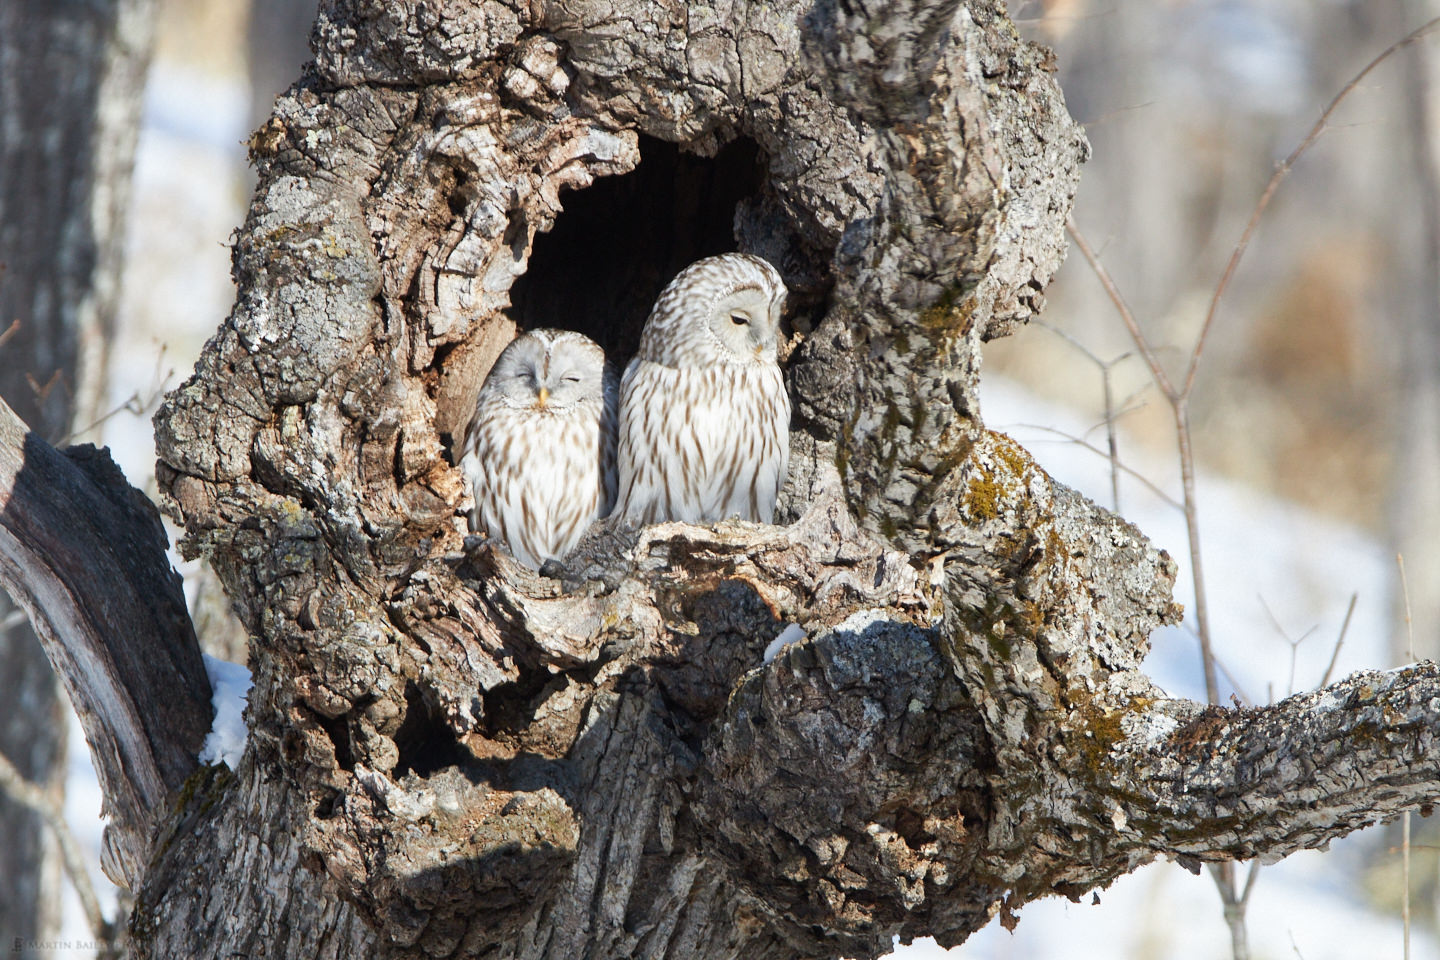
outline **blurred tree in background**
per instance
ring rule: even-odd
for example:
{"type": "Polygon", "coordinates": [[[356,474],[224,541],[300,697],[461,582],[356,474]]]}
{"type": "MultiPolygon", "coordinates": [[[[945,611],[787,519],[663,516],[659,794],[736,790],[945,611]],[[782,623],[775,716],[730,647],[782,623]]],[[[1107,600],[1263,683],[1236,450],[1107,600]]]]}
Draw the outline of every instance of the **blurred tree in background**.
{"type": "MultiPolygon", "coordinates": [[[[0,6],[0,331],[0,395],[36,432],[54,444],[96,415],[103,401],[108,346],[116,318],[131,168],[152,28],[153,0],[99,0],[92,2],[9,0],[0,6]]],[[[54,676],[29,626],[5,600],[0,617],[0,749],[28,779],[44,787],[60,805],[64,792],[66,721],[54,676]]],[[[35,814],[0,795],[0,929],[8,939],[54,936],[59,920],[59,867],[52,839],[35,814]]]]}

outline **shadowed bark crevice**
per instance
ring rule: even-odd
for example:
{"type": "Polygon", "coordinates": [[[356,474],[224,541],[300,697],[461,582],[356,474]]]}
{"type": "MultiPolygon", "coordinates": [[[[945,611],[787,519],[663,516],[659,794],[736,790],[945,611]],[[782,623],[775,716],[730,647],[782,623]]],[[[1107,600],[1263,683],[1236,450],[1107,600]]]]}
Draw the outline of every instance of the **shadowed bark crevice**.
{"type": "Polygon", "coordinates": [[[740,137],[709,158],[683,153],[678,145],[644,136],[638,141],[639,162],[632,172],[597,180],[590,187],[561,193],[563,209],[548,232],[537,234],[526,272],[512,285],[510,315],[521,329],[556,327],[578,330],[600,343],[611,363],[621,368],[634,353],[641,327],[662,287],[693,260],[737,249],[733,226],[740,203],[755,202],[765,180],[765,160],[754,141],[740,137]]]}

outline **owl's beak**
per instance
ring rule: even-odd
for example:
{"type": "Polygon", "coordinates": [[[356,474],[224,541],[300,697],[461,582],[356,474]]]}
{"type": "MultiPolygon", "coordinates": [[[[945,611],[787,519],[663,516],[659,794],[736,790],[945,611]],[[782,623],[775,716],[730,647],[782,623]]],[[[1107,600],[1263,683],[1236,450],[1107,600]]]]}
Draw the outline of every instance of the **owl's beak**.
{"type": "Polygon", "coordinates": [[[538,391],[537,398],[538,406],[542,408],[546,406],[551,392],[546,388],[542,386],[538,391]]]}

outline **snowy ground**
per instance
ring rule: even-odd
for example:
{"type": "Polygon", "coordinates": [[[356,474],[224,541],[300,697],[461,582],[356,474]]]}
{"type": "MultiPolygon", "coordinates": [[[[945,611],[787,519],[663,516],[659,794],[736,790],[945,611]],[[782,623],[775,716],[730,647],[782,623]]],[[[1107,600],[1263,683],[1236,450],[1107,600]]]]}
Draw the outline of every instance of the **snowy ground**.
{"type": "MultiPolygon", "coordinates": [[[[126,324],[115,354],[112,395],[117,406],[135,393],[148,400],[173,367],[177,384],[231,305],[226,238],[243,214],[243,96],[238,89],[156,65],[138,158],[126,324]]],[[[1363,667],[1389,666],[1387,590],[1393,567],[1381,548],[1356,531],[1221,481],[1201,477],[1199,500],[1218,654],[1246,699],[1263,702],[1316,684],[1322,676],[1352,592],[1360,599],[1335,675],[1363,667]],[[1305,635],[1292,666],[1291,639],[1305,635]]],[[[1025,908],[1013,936],[994,924],[949,954],[925,942],[896,950],[900,960],[1060,958],[1071,960],[1228,957],[1228,939],[1211,881],[1159,863],[1118,881],[1095,906],[1048,900],[1025,908]]],[[[1399,918],[1376,915],[1359,905],[1351,878],[1359,867],[1358,845],[1377,841],[1363,836],[1339,843],[1331,854],[1306,853],[1263,871],[1252,899],[1250,924],[1254,957],[1326,960],[1402,956],[1399,918]]],[[[1108,505],[1109,478],[1105,461],[1028,423],[1082,436],[1093,427],[1070,412],[1037,401],[1012,384],[990,378],[981,389],[987,423],[1016,437],[1054,476],[1108,505]]],[[[113,911],[114,893],[98,870],[100,793],[79,732],[72,734],[66,815],[87,851],[106,911],[113,911]]],[[[1123,513],[1182,563],[1179,599],[1193,609],[1182,517],[1128,477],[1122,481],[1123,513]]],[[[1178,696],[1203,697],[1196,640],[1185,628],[1158,632],[1147,665],[1156,681],[1178,696]]],[[[117,415],[103,427],[103,436],[132,481],[146,487],[154,459],[148,416],[117,415]]],[[[1173,462],[1125,449],[1126,463],[1170,491],[1176,489],[1173,462]]],[[[64,939],[89,938],[73,893],[66,887],[64,939]]],[[[1440,960],[1436,943],[1417,934],[1411,954],[1418,960],[1440,960]]],[[[89,950],[59,951],[54,956],[74,960],[94,956],[89,950]]]]}

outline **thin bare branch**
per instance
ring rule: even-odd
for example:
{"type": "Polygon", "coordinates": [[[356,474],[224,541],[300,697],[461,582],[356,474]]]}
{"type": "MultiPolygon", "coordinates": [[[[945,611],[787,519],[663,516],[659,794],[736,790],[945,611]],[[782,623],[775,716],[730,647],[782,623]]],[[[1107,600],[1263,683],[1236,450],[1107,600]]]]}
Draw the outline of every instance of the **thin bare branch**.
{"type": "Polygon", "coordinates": [[[73,430],[56,442],[55,446],[63,446],[72,442],[77,438],[97,429],[119,414],[128,412],[137,417],[144,417],[152,414],[164,397],[174,376],[174,369],[167,370],[162,374],[161,370],[168,346],[162,344],[157,356],[156,366],[150,389],[143,398],[138,390],[134,392],[125,400],[87,425],[73,430]]]}
{"type": "MultiPolygon", "coordinates": [[[[1022,423],[1016,426],[1048,432],[1109,460],[1109,453],[1081,438],[1047,425],[1022,423]]],[[[1165,492],[1141,473],[1120,462],[1118,466],[1120,470],[1138,481],[1168,505],[1178,510],[1183,510],[1183,505],[1165,492]]]]}
{"type": "Polygon", "coordinates": [[[1290,649],[1290,663],[1287,696],[1295,694],[1295,678],[1299,646],[1318,629],[1318,625],[1310,627],[1298,638],[1292,639],[1268,603],[1263,594],[1257,594],[1257,598],[1276,633],[1286,642],[1290,649]]]}
{"type": "Polygon", "coordinates": [[[1409,960],[1411,955],[1410,942],[1411,925],[1410,888],[1411,816],[1407,810],[1402,817],[1402,905],[1403,951],[1404,960],[1409,960]]]}
{"type": "Polygon", "coordinates": [[[1236,676],[1219,656],[1215,654],[1212,658],[1217,668],[1230,685],[1236,697],[1244,704],[1248,706],[1254,705],[1258,702],[1249,695],[1239,682],[1236,676]]]}
{"type": "Polygon", "coordinates": [[[1098,356],[1081,341],[1070,333],[1056,326],[1045,321],[1037,319],[1030,321],[1030,325],[1043,329],[1059,337],[1102,369],[1108,370],[1133,355],[1131,351],[1127,351],[1107,361],[1098,356]]]}
{"type": "Polygon", "coordinates": [[[1246,880],[1245,886],[1240,899],[1242,906],[1247,905],[1256,883],[1262,865],[1259,860],[1253,860],[1250,864],[1246,880]]]}
{"type": "Polygon", "coordinates": [[[1408,662],[1413,662],[1417,659],[1414,651],[1413,634],[1413,622],[1409,592],[1403,554],[1397,553],[1396,558],[1402,594],[1407,643],[1405,654],[1408,662]]]}
{"type": "Polygon", "coordinates": [[[1224,918],[1231,935],[1233,960],[1249,960],[1248,939],[1245,923],[1245,905],[1241,896],[1236,894],[1235,865],[1232,861],[1212,865],[1211,874],[1222,900],[1224,918]]]}
{"type": "Polygon", "coordinates": [[[1154,350],[1144,334],[1119,289],[1072,219],[1067,221],[1067,230],[1096,275],[1116,308],[1147,364],[1162,393],[1173,402],[1179,396],[1154,350]]]}
{"type": "Polygon", "coordinates": [[[1330,660],[1320,682],[1319,687],[1328,686],[1334,670],[1358,600],[1358,592],[1352,594],[1342,626],[1340,633],[1333,648],[1330,660]]]}
{"type": "Polygon", "coordinates": [[[1202,656],[1202,663],[1208,700],[1212,703],[1219,703],[1219,691],[1210,632],[1207,594],[1205,585],[1195,482],[1195,471],[1192,438],[1188,414],[1188,397],[1180,396],[1173,403],[1181,467],[1183,498],[1193,586],[1195,597],[1194,610],[1202,656]]]}
{"type": "Polygon", "coordinates": [[[1117,420],[1124,411],[1116,411],[1111,373],[1115,365],[1132,355],[1128,351],[1108,361],[1102,359],[1069,333],[1042,321],[1035,321],[1043,328],[1058,336],[1087,357],[1101,371],[1102,391],[1104,410],[1104,425],[1106,429],[1108,455],[1111,471],[1112,511],[1120,513],[1119,477],[1121,470],[1118,451],[1117,420]]]}
{"type": "MultiPolygon", "coordinates": [[[[1440,26],[1440,16],[1429,21],[1391,45],[1373,59],[1337,93],[1306,136],[1275,170],[1257,202],[1216,288],[1193,350],[1183,386],[1179,395],[1188,396],[1192,389],[1209,334],[1221,300],[1262,216],[1279,185],[1304,153],[1314,144],[1327,128],[1329,117],[1368,74],[1397,51],[1426,36],[1440,26]]],[[[1072,225],[1071,236],[1076,236],[1072,225]]]]}

